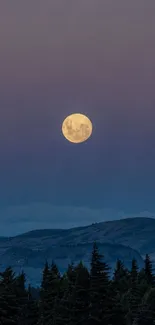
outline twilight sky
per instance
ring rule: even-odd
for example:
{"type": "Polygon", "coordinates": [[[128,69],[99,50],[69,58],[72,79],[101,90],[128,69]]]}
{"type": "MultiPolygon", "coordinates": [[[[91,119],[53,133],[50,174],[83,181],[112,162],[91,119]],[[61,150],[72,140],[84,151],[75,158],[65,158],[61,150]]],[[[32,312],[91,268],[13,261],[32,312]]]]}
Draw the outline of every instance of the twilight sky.
{"type": "Polygon", "coordinates": [[[155,0],[77,0],[26,0],[1,0],[0,19],[0,176],[0,235],[13,235],[36,228],[69,227],[88,224],[97,221],[109,220],[132,215],[155,215],[155,18],[155,0]],[[64,118],[74,112],[84,113],[92,120],[94,127],[93,137],[84,143],[75,145],[62,138],[61,125],[64,118]]]}

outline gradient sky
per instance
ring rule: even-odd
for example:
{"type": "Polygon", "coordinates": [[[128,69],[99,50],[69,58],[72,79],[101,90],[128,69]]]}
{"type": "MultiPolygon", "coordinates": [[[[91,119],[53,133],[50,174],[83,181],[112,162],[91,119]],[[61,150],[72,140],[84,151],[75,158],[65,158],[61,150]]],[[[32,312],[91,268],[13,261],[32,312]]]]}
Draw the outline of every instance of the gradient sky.
{"type": "Polygon", "coordinates": [[[88,224],[94,221],[103,221],[131,215],[154,215],[155,211],[155,18],[155,0],[77,0],[26,0],[1,0],[0,21],[0,182],[0,235],[12,235],[36,228],[53,227],[68,227],[88,224]],[[92,120],[94,128],[93,136],[86,143],[75,145],[67,142],[61,133],[61,125],[65,116],[75,112],[85,113],[92,120]]]}

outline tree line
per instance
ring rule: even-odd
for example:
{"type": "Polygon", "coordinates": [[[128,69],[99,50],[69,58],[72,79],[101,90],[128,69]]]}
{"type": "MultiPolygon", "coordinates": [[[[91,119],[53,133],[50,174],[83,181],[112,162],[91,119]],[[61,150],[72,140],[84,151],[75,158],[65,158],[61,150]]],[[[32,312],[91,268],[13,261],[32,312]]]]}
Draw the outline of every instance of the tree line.
{"type": "Polygon", "coordinates": [[[116,266],[112,278],[109,274],[110,268],[104,260],[104,256],[100,254],[97,244],[94,242],[91,257],[91,262],[89,271],[83,264],[82,261],[77,265],[70,264],[66,272],[61,276],[57,266],[54,262],[50,265],[46,262],[43,270],[41,286],[38,291],[30,286],[27,288],[25,284],[26,280],[24,272],[16,276],[11,267],[6,268],[5,271],[0,273],[0,325],[97,325],[151,325],[155,324],[155,277],[153,273],[152,264],[149,255],[146,255],[143,268],[139,270],[135,259],[132,260],[131,270],[127,269],[121,261],[117,260],[116,266]]]}

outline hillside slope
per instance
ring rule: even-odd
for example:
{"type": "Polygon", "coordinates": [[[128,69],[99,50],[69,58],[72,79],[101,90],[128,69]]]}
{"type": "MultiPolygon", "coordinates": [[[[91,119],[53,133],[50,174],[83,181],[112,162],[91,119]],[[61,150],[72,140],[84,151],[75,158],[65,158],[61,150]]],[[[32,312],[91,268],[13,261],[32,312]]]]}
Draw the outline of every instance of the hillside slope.
{"type": "Polygon", "coordinates": [[[104,253],[106,262],[113,268],[118,257],[125,262],[126,267],[130,267],[132,258],[136,258],[141,267],[143,264],[142,256],[149,252],[154,262],[155,258],[155,219],[147,218],[129,218],[131,219],[126,219],[93,224],[89,226],[69,229],[65,230],[59,229],[34,230],[11,238],[3,238],[0,242],[0,251],[1,269],[11,264],[16,271],[22,268],[28,273],[31,281],[33,272],[34,273],[35,281],[39,281],[42,268],[46,259],[50,262],[54,259],[62,272],[66,269],[68,263],[72,262],[76,263],[83,260],[86,265],[89,265],[93,241],[97,241],[101,252],[104,253]]]}
{"type": "Polygon", "coordinates": [[[60,229],[56,229],[34,230],[12,238],[4,239],[0,242],[0,246],[11,245],[16,245],[21,244],[31,248],[34,242],[38,245],[38,248],[42,248],[53,245],[73,245],[89,243],[96,241],[103,243],[120,244],[125,245],[137,250],[142,254],[155,252],[155,219],[151,218],[129,218],[120,220],[98,223],[83,227],[74,228],[65,230],[60,229]]]}

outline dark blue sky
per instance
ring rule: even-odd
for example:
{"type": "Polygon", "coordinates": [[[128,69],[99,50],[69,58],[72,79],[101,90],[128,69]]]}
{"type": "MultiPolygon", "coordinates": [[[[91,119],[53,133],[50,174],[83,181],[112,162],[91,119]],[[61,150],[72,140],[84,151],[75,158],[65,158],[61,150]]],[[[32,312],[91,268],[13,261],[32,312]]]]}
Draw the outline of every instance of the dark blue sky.
{"type": "Polygon", "coordinates": [[[52,227],[67,227],[88,224],[94,221],[109,220],[124,216],[139,215],[154,215],[155,211],[155,93],[155,40],[154,36],[155,24],[154,16],[155,10],[155,0],[145,0],[130,1],[118,0],[116,4],[112,1],[85,0],[74,2],[67,0],[65,7],[62,0],[40,2],[27,0],[24,4],[17,0],[12,4],[3,0],[1,6],[0,19],[2,26],[0,33],[1,42],[0,61],[0,113],[0,207],[1,223],[0,234],[14,234],[37,228],[52,227]],[[64,118],[74,112],[86,113],[93,123],[93,135],[86,143],[74,145],[64,139],[61,133],[61,125],[64,118]]]}

